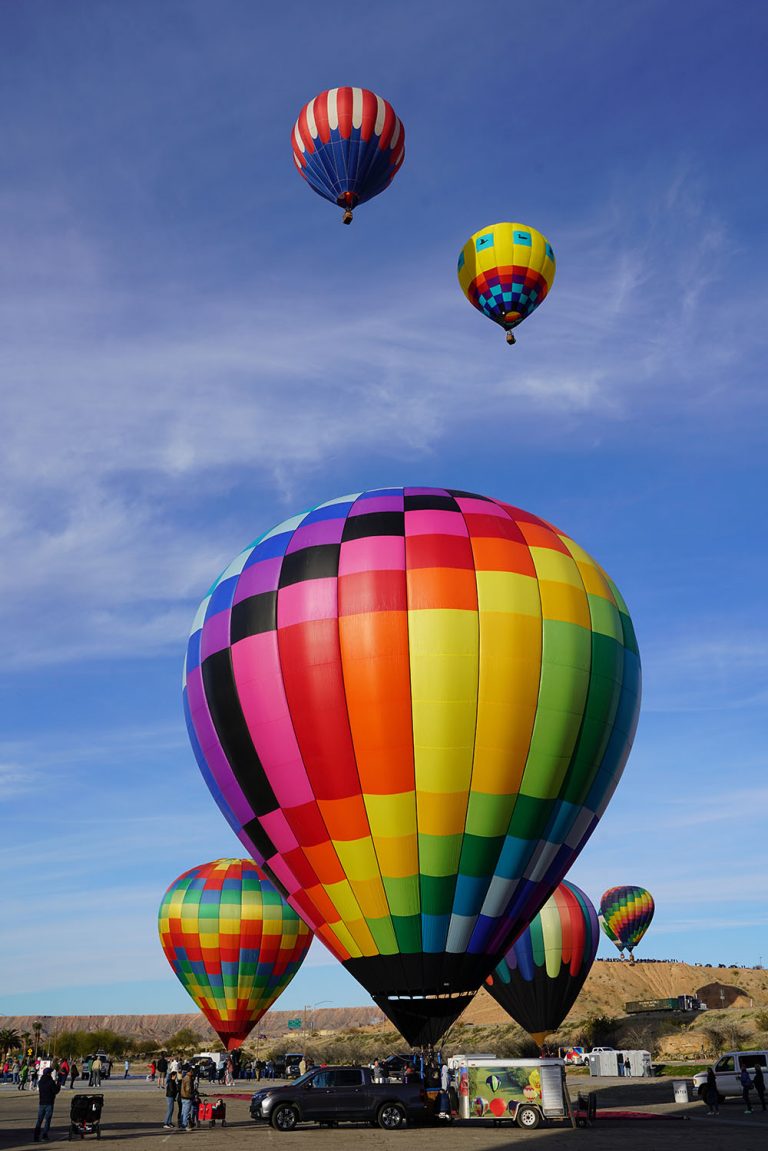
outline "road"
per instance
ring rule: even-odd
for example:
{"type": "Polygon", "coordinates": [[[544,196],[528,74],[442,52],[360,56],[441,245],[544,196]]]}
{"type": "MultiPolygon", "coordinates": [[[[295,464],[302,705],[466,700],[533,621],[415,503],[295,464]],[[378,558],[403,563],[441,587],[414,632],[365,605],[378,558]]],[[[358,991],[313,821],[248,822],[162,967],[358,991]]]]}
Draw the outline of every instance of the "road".
{"type": "MultiPolygon", "coordinates": [[[[190,1133],[162,1130],[165,1103],[162,1091],[142,1079],[106,1081],[102,1089],[105,1097],[102,1140],[123,1151],[171,1151],[181,1141],[193,1141],[205,1151],[289,1151],[298,1142],[294,1151],[455,1151],[510,1151],[510,1147],[536,1145],[535,1151],[618,1151],[728,1151],[764,1151],[768,1145],[768,1114],[759,1110],[745,1116],[740,1099],[723,1105],[719,1118],[708,1118],[701,1103],[675,1104],[671,1079],[645,1080],[608,1079],[590,1080],[581,1076],[570,1081],[572,1098],[580,1090],[596,1090],[599,1109],[632,1109],[656,1117],[645,1121],[599,1120],[591,1129],[579,1130],[557,1126],[527,1132],[508,1126],[496,1129],[474,1122],[436,1127],[411,1128],[402,1132],[388,1133],[361,1126],[334,1129],[302,1128],[291,1134],[281,1134],[249,1120],[247,1097],[254,1084],[242,1083],[221,1093],[227,1100],[227,1127],[200,1127],[190,1133]]],[[[10,1085],[0,1085],[0,1151],[29,1146],[37,1111],[37,1094],[18,1091],[10,1085]]],[[[57,1097],[50,1141],[67,1141],[69,1090],[57,1097]]]]}

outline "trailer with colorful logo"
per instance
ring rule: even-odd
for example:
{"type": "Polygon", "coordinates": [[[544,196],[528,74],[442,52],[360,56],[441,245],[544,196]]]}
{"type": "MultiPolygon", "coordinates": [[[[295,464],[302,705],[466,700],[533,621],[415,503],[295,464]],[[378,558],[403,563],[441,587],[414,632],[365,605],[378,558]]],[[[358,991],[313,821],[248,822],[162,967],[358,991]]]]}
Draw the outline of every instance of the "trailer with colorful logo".
{"type": "Polygon", "coordinates": [[[545,1121],[560,1120],[575,1123],[566,1086],[564,1061],[556,1058],[494,1059],[454,1057],[448,1061],[455,1078],[455,1084],[458,1097],[458,1115],[460,1119],[482,1120],[497,1125],[504,1121],[513,1122],[523,1129],[532,1130],[545,1121]]]}

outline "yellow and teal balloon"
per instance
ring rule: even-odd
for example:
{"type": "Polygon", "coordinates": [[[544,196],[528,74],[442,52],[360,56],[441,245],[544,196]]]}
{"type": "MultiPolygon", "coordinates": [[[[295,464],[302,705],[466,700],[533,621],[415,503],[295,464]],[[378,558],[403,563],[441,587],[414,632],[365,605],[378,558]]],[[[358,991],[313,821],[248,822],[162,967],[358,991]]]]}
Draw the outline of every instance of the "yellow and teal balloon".
{"type": "Polygon", "coordinates": [[[472,306],[506,330],[508,343],[515,343],[513,330],[541,304],[552,287],[555,275],[555,259],[553,250],[546,238],[534,228],[517,222],[501,222],[489,226],[473,234],[465,244],[458,259],[458,278],[462,290],[472,306]]]}

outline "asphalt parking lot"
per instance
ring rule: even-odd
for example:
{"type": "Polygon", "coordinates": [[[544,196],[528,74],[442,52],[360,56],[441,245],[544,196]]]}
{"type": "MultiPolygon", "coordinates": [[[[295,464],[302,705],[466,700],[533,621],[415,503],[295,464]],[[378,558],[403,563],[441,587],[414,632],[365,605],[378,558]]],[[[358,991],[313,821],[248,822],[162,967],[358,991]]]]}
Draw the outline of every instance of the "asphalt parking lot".
{"type": "MultiPolygon", "coordinates": [[[[600,1119],[588,1129],[553,1126],[526,1133],[508,1124],[497,1129],[477,1121],[441,1126],[426,1126],[390,1133],[362,1125],[323,1129],[307,1126],[285,1135],[250,1120],[247,1102],[254,1084],[243,1083],[220,1094],[227,1099],[227,1127],[200,1127],[189,1133],[162,1129],[165,1104],[161,1090],[142,1079],[107,1081],[103,1086],[104,1101],[102,1142],[121,1145],[125,1151],[172,1151],[166,1145],[193,1140],[207,1151],[290,1151],[290,1143],[299,1143],[299,1151],[450,1151],[452,1146],[473,1151],[493,1151],[536,1143],[539,1151],[555,1151],[567,1147],[585,1151],[668,1151],[764,1151],[768,1144],[768,1114],[758,1110],[745,1116],[741,1100],[732,1100],[722,1107],[719,1118],[708,1118],[701,1103],[681,1104],[674,1103],[672,1080],[587,1079],[579,1076],[569,1083],[573,1099],[579,1090],[596,1090],[599,1108],[631,1110],[648,1117],[644,1119],[600,1119]]],[[[37,1109],[37,1094],[4,1085],[0,1087],[0,1150],[30,1146],[37,1109]]],[[[68,1090],[57,1097],[49,1142],[67,1141],[70,1095],[68,1090]]]]}

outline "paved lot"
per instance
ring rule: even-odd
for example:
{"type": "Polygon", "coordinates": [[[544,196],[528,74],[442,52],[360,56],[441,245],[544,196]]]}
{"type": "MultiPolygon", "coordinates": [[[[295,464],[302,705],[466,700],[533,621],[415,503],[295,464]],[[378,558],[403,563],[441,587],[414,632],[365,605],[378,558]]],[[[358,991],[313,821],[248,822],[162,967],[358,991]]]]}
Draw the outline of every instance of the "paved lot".
{"type": "MultiPolygon", "coordinates": [[[[602,1120],[586,1131],[554,1126],[527,1133],[511,1126],[496,1129],[475,1123],[409,1129],[395,1134],[360,1126],[335,1129],[302,1128],[291,1134],[280,1134],[249,1120],[247,1099],[233,1096],[249,1094],[251,1085],[243,1083],[228,1093],[228,1127],[202,1127],[190,1133],[163,1131],[164,1100],[161,1091],[142,1079],[104,1083],[103,1140],[126,1151],[170,1151],[182,1141],[201,1145],[198,1151],[291,1151],[359,1151],[484,1151],[509,1151],[515,1147],[536,1144],[536,1151],[662,1151],[764,1151],[768,1148],[768,1113],[744,1114],[740,1099],[724,1105],[719,1118],[707,1118],[702,1104],[675,1105],[671,1080],[591,1080],[581,1077],[572,1080],[571,1093],[574,1098],[578,1090],[597,1089],[599,1108],[631,1109],[656,1117],[645,1121],[602,1120]],[[669,1117],[685,1116],[689,1121],[669,1117]]],[[[0,1151],[29,1146],[37,1110],[37,1096],[29,1091],[21,1093],[9,1086],[0,1086],[0,1151]]],[[[67,1141],[69,1090],[57,1097],[50,1142],[67,1141]]]]}

